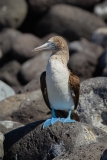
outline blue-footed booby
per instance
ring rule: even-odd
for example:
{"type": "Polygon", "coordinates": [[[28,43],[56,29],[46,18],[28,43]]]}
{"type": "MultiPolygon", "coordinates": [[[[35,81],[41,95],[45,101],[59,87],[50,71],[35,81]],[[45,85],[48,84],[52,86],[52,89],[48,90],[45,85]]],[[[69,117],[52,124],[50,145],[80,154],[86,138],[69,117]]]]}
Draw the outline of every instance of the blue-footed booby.
{"type": "Polygon", "coordinates": [[[47,119],[44,123],[43,125],[43,129],[44,128],[51,125],[58,121],[65,122],[75,122],[74,118],[75,119],[79,122],[79,118],[77,113],[76,112],[77,107],[79,100],[79,93],[80,85],[79,78],[71,72],[70,71],[67,66],[67,64],[69,60],[69,51],[67,43],[61,36],[56,36],[49,39],[48,42],[41,46],[33,49],[34,52],[42,50],[50,50],[53,52],[52,53],[49,59],[46,67],[46,71],[41,74],[40,81],[41,89],[45,102],[47,105],[52,111],[52,118],[47,119]],[[68,115],[66,114],[68,111],[68,115]]]}

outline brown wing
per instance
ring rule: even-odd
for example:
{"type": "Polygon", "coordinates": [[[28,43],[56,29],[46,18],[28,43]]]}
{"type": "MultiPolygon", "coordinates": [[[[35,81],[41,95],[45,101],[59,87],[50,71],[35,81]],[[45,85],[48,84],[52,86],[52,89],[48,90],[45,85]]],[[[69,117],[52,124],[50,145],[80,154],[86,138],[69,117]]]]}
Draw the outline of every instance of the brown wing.
{"type": "Polygon", "coordinates": [[[74,110],[75,109],[76,111],[79,101],[79,96],[80,86],[80,82],[78,77],[72,73],[70,71],[69,82],[70,87],[71,91],[71,94],[74,100],[75,106],[74,110]]]}
{"type": "MultiPolygon", "coordinates": [[[[47,90],[46,81],[46,71],[45,71],[41,74],[40,79],[40,84],[43,97],[46,104],[49,109],[51,110],[50,103],[49,102],[47,90]]],[[[55,110],[56,115],[57,117],[66,118],[68,114],[66,111],[59,110],[55,110]]],[[[76,120],[79,121],[79,118],[76,112],[74,111],[73,110],[71,117],[71,118],[76,120]]]]}
{"type": "Polygon", "coordinates": [[[51,111],[50,103],[49,102],[47,90],[46,81],[46,71],[45,71],[41,74],[40,79],[40,85],[43,97],[46,104],[51,111]]]}

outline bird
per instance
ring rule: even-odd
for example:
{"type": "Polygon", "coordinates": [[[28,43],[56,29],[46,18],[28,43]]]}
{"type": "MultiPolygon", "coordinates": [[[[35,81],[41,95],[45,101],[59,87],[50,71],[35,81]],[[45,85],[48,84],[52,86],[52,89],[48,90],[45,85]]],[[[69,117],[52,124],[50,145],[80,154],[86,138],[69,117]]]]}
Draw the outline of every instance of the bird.
{"type": "Polygon", "coordinates": [[[35,52],[42,50],[49,50],[52,52],[48,60],[46,68],[46,71],[43,72],[40,77],[40,85],[43,97],[45,102],[48,107],[52,112],[52,117],[46,120],[43,125],[43,128],[45,128],[51,125],[52,125],[58,121],[65,123],[68,122],[75,122],[75,118],[78,122],[79,121],[79,117],[76,111],[79,101],[80,83],[79,78],[68,69],[69,53],[68,45],[66,41],[63,37],[59,36],[55,36],[53,37],[52,37],[44,44],[38,47],[33,49],[32,51],[35,52]]]}

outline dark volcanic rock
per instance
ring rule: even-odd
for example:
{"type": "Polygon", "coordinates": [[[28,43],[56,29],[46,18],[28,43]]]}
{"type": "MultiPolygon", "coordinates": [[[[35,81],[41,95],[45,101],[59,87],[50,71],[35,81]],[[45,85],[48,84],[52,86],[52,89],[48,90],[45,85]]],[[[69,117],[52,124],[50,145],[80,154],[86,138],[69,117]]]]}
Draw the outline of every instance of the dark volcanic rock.
{"type": "Polygon", "coordinates": [[[103,77],[98,77],[96,78],[92,78],[82,82],[80,88],[80,94],[79,105],[77,110],[78,110],[81,121],[84,122],[92,124],[94,126],[99,128],[103,130],[107,133],[107,78],[103,77]]]}
{"type": "Polygon", "coordinates": [[[10,28],[7,28],[3,29],[0,33],[0,49],[2,50],[3,54],[4,55],[9,52],[10,52],[10,51],[12,48],[12,44],[15,38],[21,34],[20,32],[14,29],[10,28]]]}
{"type": "Polygon", "coordinates": [[[19,128],[13,131],[6,134],[5,136],[5,140],[4,144],[5,152],[4,160],[14,160],[16,154],[17,154],[17,158],[21,160],[27,160],[25,159],[32,160],[46,160],[59,159],[68,160],[66,159],[73,160],[84,160],[85,157],[85,160],[100,160],[101,156],[106,149],[107,147],[107,134],[103,131],[90,125],[83,123],[77,123],[79,122],[73,123],[68,123],[64,124],[59,122],[50,127],[45,128],[47,129],[42,129],[42,125],[38,125],[42,122],[39,121],[25,126],[26,127],[19,128]]]}
{"type": "Polygon", "coordinates": [[[21,66],[18,62],[14,60],[14,61],[9,62],[2,67],[0,69],[0,79],[6,83],[11,86],[16,86],[20,85],[20,84],[17,78],[17,75],[21,67],[21,66]]]}
{"type": "Polygon", "coordinates": [[[9,120],[19,122],[23,124],[26,124],[35,121],[39,120],[43,120],[49,117],[50,115],[47,113],[50,112],[50,111],[45,104],[44,100],[43,99],[42,94],[40,90],[37,90],[37,91],[29,93],[16,95],[6,99],[0,102],[0,120],[9,120]]]}
{"type": "Polygon", "coordinates": [[[82,41],[75,41],[69,44],[70,58],[68,65],[69,65],[70,70],[72,70],[72,72],[78,75],[81,81],[82,80],[86,79],[88,78],[92,78],[90,77],[95,76],[99,74],[99,70],[97,70],[98,60],[99,58],[102,54],[104,50],[101,46],[95,44],[90,42],[85,39],[80,40],[82,41]]]}
{"type": "Polygon", "coordinates": [[[94,13],[100,17],[104,19],[107,19],[107,0],[105,0],[105,1],[96,5],[94,9],[94,13]]]}
{"type": "Polygon", "coordinates": [[[66,5],[60,4],[62,5],[56,5],[52,7],[42,19],[38,22],[36,30],[36,33],[40,35],[44,35],[48,33],[52,32],[56,33],[65,37],[69,40],[72,40],[77,39],[81,37],[84,37],[88,39],[91,39],[92,34],[97,28],[101,27],[105,27],[106,25],[106,23],[98,17],[89,12],[86,11],[77,7],[66,5]],[[86,22],[88,23],[83,23],[86,22]],[[43,28],[44,25],[44,30],[43,28]]]}
{"type": "Polygon", "coordinates": [[[37,51],[36,53],[32,52],[33,49],[38,46],[41,45],[42,42],[41,41],[39,38],[31,34],[27,34],[27,33],[25,34],[21,34],[20,36],[16,37],[13,43],[13,47],[12,48],[13,52],[12,54],[14,57],[15,58],[19,60],[20,61],[24,61],[35,56],[35,55],[39,53],[37,51]]]}
{"type": "Polygon", "coordinates": [[[3,54],[1,48],[0,51],[0,60],[2,58],[3,54]]]}
{"type": "Polygon", "coordinates": [[[102,72],[101,76],[106,77],[107,77],[107,67],[105,67],[102,72]]]}
{"type": "Polygon", "coordinates": [[[46,70],[46,66],[49,58],[51,54],[51,51],[44,51],[42,52],[36,56],[36,57],[29,60],[24,63],[23,64],[20,71],[19,75],[22,80],[26,83],[30,82],[32,79],[37,78],[35,79],[40,79],[40,76],[42,72],[46,70]]]}
{"type": "Polygon", "coordinates": [[[11,27],[16,28],[20,26],[25,18],[27,13],[27,4],[25,0],[1,0],[0,3],[0,26],[3,27],[11,27]]]}
{"type": "Polygon", "coordinates": [[[22,87],[18,90],[17,89],[17,93],[24,93],[34,91],[40,88],[40,84],[39,81],[41,80],[35,79],[34,79],[29,82],[29,83],[22,87]]]}
{"type": "Polygon", "coordinates": [[[69,43],[69,51],[71,56],[73,54],[71,53],[78,52],[84,52],[84,54],[86,54],[88,56],[95,56],[97,60],[99,58],[104,50],[101,46],[93,43],[84,38],[83,37],[80,41],[76,41],[69,43]]]}
{"type": "Polygon", "coordinates": [[[91,78],[93,75],[95,71],[95,69],[97,65],[95,57],[94,58],[93,60],[92,57],[88,56],[82,52],[76,52],[76,53],[71,56],[70,57],[69,62],[68,66],[69,64],[69,69],[80,78],[80,81],[82,81],[88,78],[91,78]]]}
{"type": "Polygon", "coordinates": [[[92,41],[95,43],[102,45],[104,47],[106,47],[107,45],[107,27],[102,28],[104,27],[98,29],[93,33],[92,37],[92,41]]]}
{"type": "Polygon", "coordinates": [[[55,1],[51,0],[46,0],[42,1],[38,0],[34,1],[36,0],[30,0],[28,1],[31,7],[36,14],[37,17],[37,14],[40,14],[47,11],[48,9],[54,5],[60,3],[58,4],[63,3],[73,5],[75,5],[86,8],[90,8],[95,4],[99,2],[101,0],[89,0],[91,1],[87,0],[78,0],[80,1],[76,0],[53,0],[55,1]]]}
{"type": "Polygon", "coordinates": [[[6,72],[4,71],[11,72],[9,73],[13,75],[13,76],[17,75],[17,74],[19,70],[21,65],[19,65],[21,64],[14,60],[10,62],[5,65],[1,68],[1,72],[6,72]]]}
{"type": "Polygon", "coordinates": [[[107,67],[107,49],[105,49],[105,50],[101,56],[100,57],[98,62],[98,66],[101,71],[105,70],[103,69],[107,67]]]}
{"type": "Polygon", "coordinates": [[[17,77],[14,76],[13,78],[12,75],[7,72],[2,72],[4,73],[0,73],[0,79],[7,84],[11,86],[16,86],[20,85],[19,80],[18,82],[17,77]]]}

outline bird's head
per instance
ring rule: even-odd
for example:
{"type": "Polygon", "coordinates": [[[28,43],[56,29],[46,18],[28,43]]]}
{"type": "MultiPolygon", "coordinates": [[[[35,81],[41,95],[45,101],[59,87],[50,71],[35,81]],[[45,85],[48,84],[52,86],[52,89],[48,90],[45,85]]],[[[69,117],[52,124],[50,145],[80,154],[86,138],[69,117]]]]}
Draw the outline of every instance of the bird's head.
{"type": "Polygon", "coordinates": [[[51,38],[46,42],[46,43],[39,47],[33,49],[34,53],[35,51],[46,50],[50,50],[56,52],[54,51],[63,50],[68,50],[68,46],[66,41],[64,40],[65,39],[60,36],[55,36],[51,38]]]}

